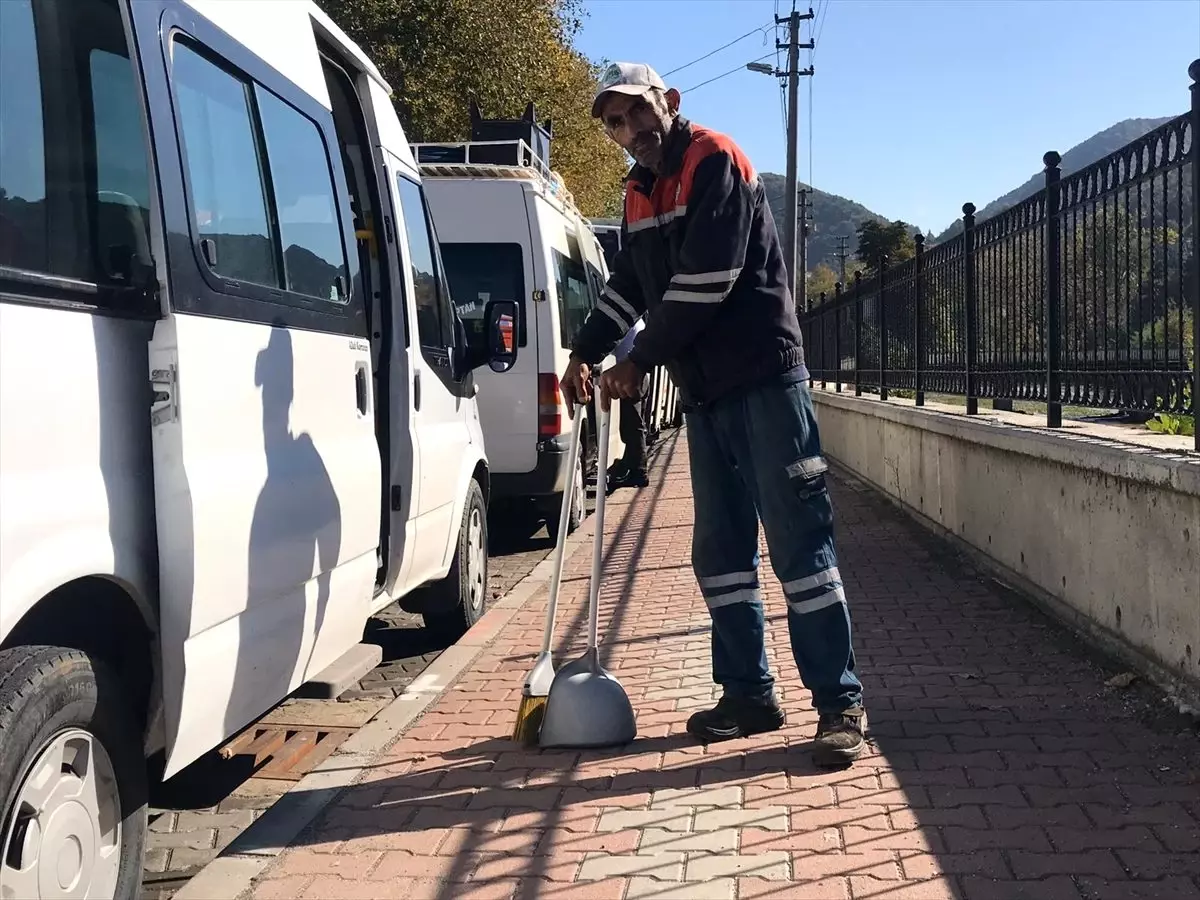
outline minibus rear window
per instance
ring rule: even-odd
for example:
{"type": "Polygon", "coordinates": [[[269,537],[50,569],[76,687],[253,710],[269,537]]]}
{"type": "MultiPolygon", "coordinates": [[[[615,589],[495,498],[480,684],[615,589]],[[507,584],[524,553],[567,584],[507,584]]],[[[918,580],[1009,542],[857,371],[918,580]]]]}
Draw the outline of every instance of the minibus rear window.
{"type": "Polygon", "coordinates": [[[488,300],[516,300],[521,306],[518,346],[527,346],[527,325],[522,248],[517,243],[443,243],[439,244],[453,302],[463,322],[472,347],[484,340],[484,312],[488,300]]]}

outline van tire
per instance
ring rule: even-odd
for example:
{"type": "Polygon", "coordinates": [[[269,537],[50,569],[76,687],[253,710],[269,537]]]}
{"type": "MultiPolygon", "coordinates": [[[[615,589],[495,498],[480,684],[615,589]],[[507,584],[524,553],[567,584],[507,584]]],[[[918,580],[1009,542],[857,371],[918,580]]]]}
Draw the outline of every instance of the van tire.
{"type": "Polygon", "coordinates": [[[453,561],[445,579],[430,586],[432,609],[423,613],[424,626],[440,638],[451,641],[460,637],[483,616],[487,609],[488,593],[488,543],[487,512],[483,492],[478,482],[472,479],[469,483],[453,561]]]}
{"type": "MultiPolygon", "coordinates": [[[[569,489],[573,491],[574,497],[567,525],[567,536],[572,534],[581,526],[584,516],[584,506],[586,502],[585,455],[581,448],[575,472],[569,489]]],[[[557,544],[563,495],[561,493],[553,495],[555,501],[552,510],[547,512],[547,531],[552,542],[557,544]]]]}
{"type": "MultiPolygon", "coordinates": [[[[9,860],[11,835],[19,827],[17,803],[26,807],[30,798],[24,789],[32,768],[47,750],[73,746],[90,750],[86,772],[102,776],[98,794],[104,795],[103,783],[111,777],[115,784],[115,795],[108,798],[119,808],[120,844],[115,850],[116,872],[106,874],[112,881],[97,889],[120,900],[136,900],[140,893],[147,826],[147,783],[141,731],[125,700],[132,693],[103,661],[80,651],[55,646],[20,646],[0,652],[0,862],[9,860]]],[[[18,891],[13,896],[28,896],[27,886],[5,884],[10,871],[0,867],[0,887],[18,891]]],[[[44,846],[49,854],[57,848],[44,846]]],[[[89,889],[89,896],[102,896],[89,889]]],[[[90,823],[101,817],[92,815],[90,823]]]]}

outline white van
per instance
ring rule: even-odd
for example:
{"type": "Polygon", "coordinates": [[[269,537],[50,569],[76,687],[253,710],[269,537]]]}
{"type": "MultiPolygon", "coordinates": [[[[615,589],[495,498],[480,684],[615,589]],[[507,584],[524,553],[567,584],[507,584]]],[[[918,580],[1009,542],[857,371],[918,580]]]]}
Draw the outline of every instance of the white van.
{"type": "Polygon", "coordinates": [[[462,628],[479,618],[486,599],[489,474],[475,400],[474,369],[511,367],[518,349],[505,341],[506,325],[521,325],[519,304],[496,301],[483,311],[485,339],[469,346],[450,299],[420,178],[384,82],[373,64],[311,1],[293,0],[0,0],[0,898],[138,896],[150,757],[166,778],[231,736],[307,681],[320,681],[340,664],[370,656],[360,643],[368,616],[399,598],[438,626],[462,628]]]}
{"type": "Polygon", "coordinates": [[[591,227],[602,247],[606,261],[611,269],[615,257],[622,247],[622,228],[620,219],[604,218],[592,218],[590,222],[591,227]]]}
{"type": "MultiPolygon", "coordinates": [[[[496,501],[533,500],[546,520],[552,537],[556,536],[562,492],[569,487],[577,494],[570,531],[581,522],[585,485],[595,466],[594,411],[585,412],[584,449],[576,472],[566,472],[570,422],[558,383],[569,357],[571,339],[598,300],[609,275],[602,247],[562,182],[533,149],[539,137],[547,135],[534,124],[531,108],[523,121],[502,124],[526,126],[531,139],[413,145],[438,231],[449,283],[471,340],[483,340],[483,307],[490,298],[518,300],[523,311],[518,336],[520,359],[506,372],[483,371],[478,377],[480,410],[496,501]]],[[[619,434],[619,406],[614,404],[609,459],[615,462],[624,450],[619,434]]],[[[602,365],[616,363],[611,354],[602,365]]]]}

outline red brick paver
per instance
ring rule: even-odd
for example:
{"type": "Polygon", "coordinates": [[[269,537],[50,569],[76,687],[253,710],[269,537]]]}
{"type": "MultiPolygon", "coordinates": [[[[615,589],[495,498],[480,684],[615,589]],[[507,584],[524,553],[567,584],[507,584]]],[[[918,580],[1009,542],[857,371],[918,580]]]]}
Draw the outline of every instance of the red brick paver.
{"type": "MultiPolygon", "coordinates": [[[[545,596],[530,603],[467,672],[255,883],[250,895],[265,898],[604,898],[873,898],[1200,898],[1200,799],[1195,736],[1165,716],[1149,719],[1143,702],[1151,693],[1105,687],[1105,674],[1064,633],[960,560],[872,493],[842,479],[833,484],[841,553],[870,713],[873,746],[854,768],[832,772],[813,769],[806,748],[816,723],[788,650],[783,597],[773,577],[764,577],[772,631],[768,648],[791,723],[779,733],[702,748],[683,733],[687,715],[712,701],[707,614],[690,569],[691,508],[685,435],[666,435],[648,490],[618,493],[610,501],[602,615],[604,663],[622,680],[639,715],[639,737],[632,745],[612,751],[528,752],[508,740],[524,674],[538,648],[545,596]]],[[[583,650],[589,551],[585,548],[566,565],[556,659],[561,663],[583,650]]]]}

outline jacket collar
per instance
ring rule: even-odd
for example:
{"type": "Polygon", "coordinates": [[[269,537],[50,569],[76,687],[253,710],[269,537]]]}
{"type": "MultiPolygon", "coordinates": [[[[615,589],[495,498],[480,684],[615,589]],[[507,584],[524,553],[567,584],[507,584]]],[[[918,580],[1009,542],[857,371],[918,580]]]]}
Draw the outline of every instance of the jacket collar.
{"type": "MultiPolygon", "coordinates": [[[[692,123],[681,115],[677,115],[671,131],[668,135],[665,148],[662,176],[670,176],[676,174],[682,166],[683,158],[692,138],[692,123]]],[[[635,162],[626,177],[627,183],[649,196],[658,177],[647,168],[635,162]]]]}

